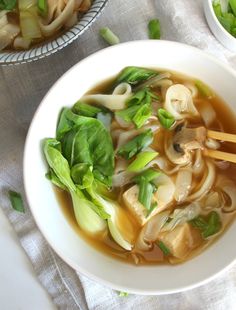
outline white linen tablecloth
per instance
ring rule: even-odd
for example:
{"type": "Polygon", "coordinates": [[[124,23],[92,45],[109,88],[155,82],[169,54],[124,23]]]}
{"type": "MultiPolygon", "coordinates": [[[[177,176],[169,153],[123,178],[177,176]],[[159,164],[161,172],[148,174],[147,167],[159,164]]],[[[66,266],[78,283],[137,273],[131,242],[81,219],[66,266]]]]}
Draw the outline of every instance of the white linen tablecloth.
{"type": "Polygon", "coordinates": [[[7,195],[8,189],[14,189],[19,192],[23,193],[22,168],[22,162],[24,142],[31,119],[38,105],[45,94],[55,81],[67,70],[81,59],[98,50],[105,47],[106,43],[99,37],[98,30],[104,26],[109,26],[120,38],[122,42],[140,39],[147,39],[147,23],[152,18],[160,18],[162,30],[162,39],[173,40],[189,44],[205,50],[215,55],[236,68],[236,56],[225,49],[212,35],[205,21],[201,0],[110,0],[102,14],[92,26],[77,40],[68,47],[53,55],[33,63],[0,68],[0,192],[0,204],[14,227],[21,243],[29,258],[41,283],[50,294],[55,305],[62,309],[101,310],[130,309],[140,310],[153,309],[167,310],[171,309],[212,310],[231,310],[236,309],[236,265],[207,284],[195,289],[182,293],[160,296],[142,296],[132,295],[122,298],[114,291],[77,274],[56,255],[47,243],[36,226],[28,207],[25,214],[20,214],[11,209],[7,195]]]}

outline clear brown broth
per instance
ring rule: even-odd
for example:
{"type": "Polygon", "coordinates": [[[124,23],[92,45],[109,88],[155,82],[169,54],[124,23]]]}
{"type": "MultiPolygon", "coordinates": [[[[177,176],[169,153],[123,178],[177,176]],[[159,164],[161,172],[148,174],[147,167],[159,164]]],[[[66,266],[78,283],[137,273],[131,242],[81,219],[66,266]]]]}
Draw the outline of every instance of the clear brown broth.
{"type": "MultiPolygon", "coordinates": [[[[70,196],[68,193],[57,188],[54,189],[60,205],[68,221],[78,234],[79,234],[93,247],[100,251],[117,259],[133,264],[134,260],[131,253],[123,249],[113,241],[109,233],[101,238],[96,239],[86,234],[79,228],[74,215],[72,203],[70,196]]],[[[224,132],[232,133],[236,133],[236,116],[224,101],[214,93],[215,94],[211,99],[207,99],[213,106],[216,112],[217,117],[217,121],[213,123],[209,129],[215,130],[219,130],[219,123],[224,132]]],[[[154,244],[153,248],[149,251],[138,254],[139,260],[139,264],[169,264],[169,257],[164,257],[162,252],[158,246],[154,244]]],[[[141,228],[132,217],[131,215],[124,205],[122,198],[122,193],[125,189],[121,189],[120,193],[116,193],[118,202],[119,202],[123,211],[122,217],[125,224],[125,217],[131,222],[134,235],[137,235],[141,228]]],[[[114,79],[110,79],[98,85],[89,91],[89,93],[110,93],[114,79]]],[[[236,164],[230,163],[228,169],[219,171],[234,181],[236,186],[236,164]]],[[[218,235],[209,241],[204,241],[203,238],[200,245],[190,253],[188,259],[198,254],[209,244],[220,236],[218,235]]],[[[191,78],[173,73],[171,79],[176,83],[183,83],[187,81],[194,81],[191,78]]],[[[221,150],[227,152],[236,153],[236,146],[233,144],[224,142],[222,145],[221,150]]],[[[156,136],[152,146],[162,154],[164,150],[160,146],[160,142],[161,134],[156,136]]],[[[205,98],[200,95],[198,97],[198,104],[203,104],[205,98]]],[[[196,234],[200,232],[197,229],[191,228],[196,234]]],[[[199,122],[194,124],[196,127],[203,124],[199,122]]],[[[177,260],[176,260],[176,262],[182,262],[177,260]]],[[[232,216],[232,221],[234,217],[232,216]]]]}

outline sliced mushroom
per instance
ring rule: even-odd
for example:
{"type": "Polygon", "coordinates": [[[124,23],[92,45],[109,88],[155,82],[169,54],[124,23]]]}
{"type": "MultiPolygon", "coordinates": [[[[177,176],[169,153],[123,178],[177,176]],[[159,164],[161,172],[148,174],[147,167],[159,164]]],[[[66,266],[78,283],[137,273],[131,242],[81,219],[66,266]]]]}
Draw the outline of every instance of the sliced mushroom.
{"type": "Polygon", "coordinates": [[[165,151],[167,156],[169,160],[175,164],[182,165],[187,165],[191,160],[191,151],[194,150],[203,148],[203,143],[206,138],[206,129],[203,127],[192,128],[188,128],[184,126],[177,126],[175,131],[168,133],[168,137],[165,144],[165,151]]]}

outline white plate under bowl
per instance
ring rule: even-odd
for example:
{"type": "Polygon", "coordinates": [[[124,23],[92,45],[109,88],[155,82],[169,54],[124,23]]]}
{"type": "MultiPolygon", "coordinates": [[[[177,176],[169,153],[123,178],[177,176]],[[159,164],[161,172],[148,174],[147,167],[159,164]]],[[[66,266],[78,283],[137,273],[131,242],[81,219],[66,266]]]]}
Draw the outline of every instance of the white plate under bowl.
{"type": "Polygon", "coordinates": [[[236,257],[235,237],[236,233],[236,222],[231,226],[220,239],[200,255],[183,264],[171,266],[164,265],[148,266],[138,266],[127,264],[106,255],[96,250],[77,234],[64,215],[50,183],[44,176],[47,169],[42,153],[41,142],[45,137],[54,137],[59,113],[62,107],[70,107],[87,91],[99,82],[117,74],[123,68],[127,66],[137,66],[161,68],[177,71],[196,78],[202,80],[218,93],[231,107],[235,112],[236,108],[236,97],[235,93],[236,75],[232,70],[214,58],[195,48],[174,42],[151,40],[147,41],[136,41],[122,44],[104,49],[88,57],[77,64],[62,76],[49,91],[42,101],[34,117],[29,130],[25,146],[24,161],[24,181],[27,198],[36,223],[51,246],[63,260],[80,273],[85,275],[92,279],[117,290],[140,294],[164,294],[182,291],[196,286],[208,280],[233,263],[236,257]]]}
{"type": "Polygon", "coordinates": [[[204,5],[204,10],[207,22],[212,32],[219,41],[228,49],[234,52],[236,52],[236,38],[233,37],[221,24],[217,18],[214,11],[212,4],[213,0],[205,0],[203,1],[204,5]]]}

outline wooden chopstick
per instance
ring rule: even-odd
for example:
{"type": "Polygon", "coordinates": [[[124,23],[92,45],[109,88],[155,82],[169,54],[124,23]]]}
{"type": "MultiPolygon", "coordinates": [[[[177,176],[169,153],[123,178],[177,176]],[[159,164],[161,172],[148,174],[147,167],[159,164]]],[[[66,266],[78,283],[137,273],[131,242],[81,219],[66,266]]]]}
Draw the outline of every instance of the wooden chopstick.
{"type": "Polygon", "coordinates": [[[214,139],[223,141],[236,143],[236,135],[234,134],[232,134],[221,132],[211,130],[207,130],[207,137],[214,139]]]}
{"type": "Polygon", "coordinates": [[[229,153],[216,150],[209,149],[205,149],[204,152],[205,155],[209,157],[213,158],[230,162],[235,163],[236,163],[236,154],[229,153]]]}

